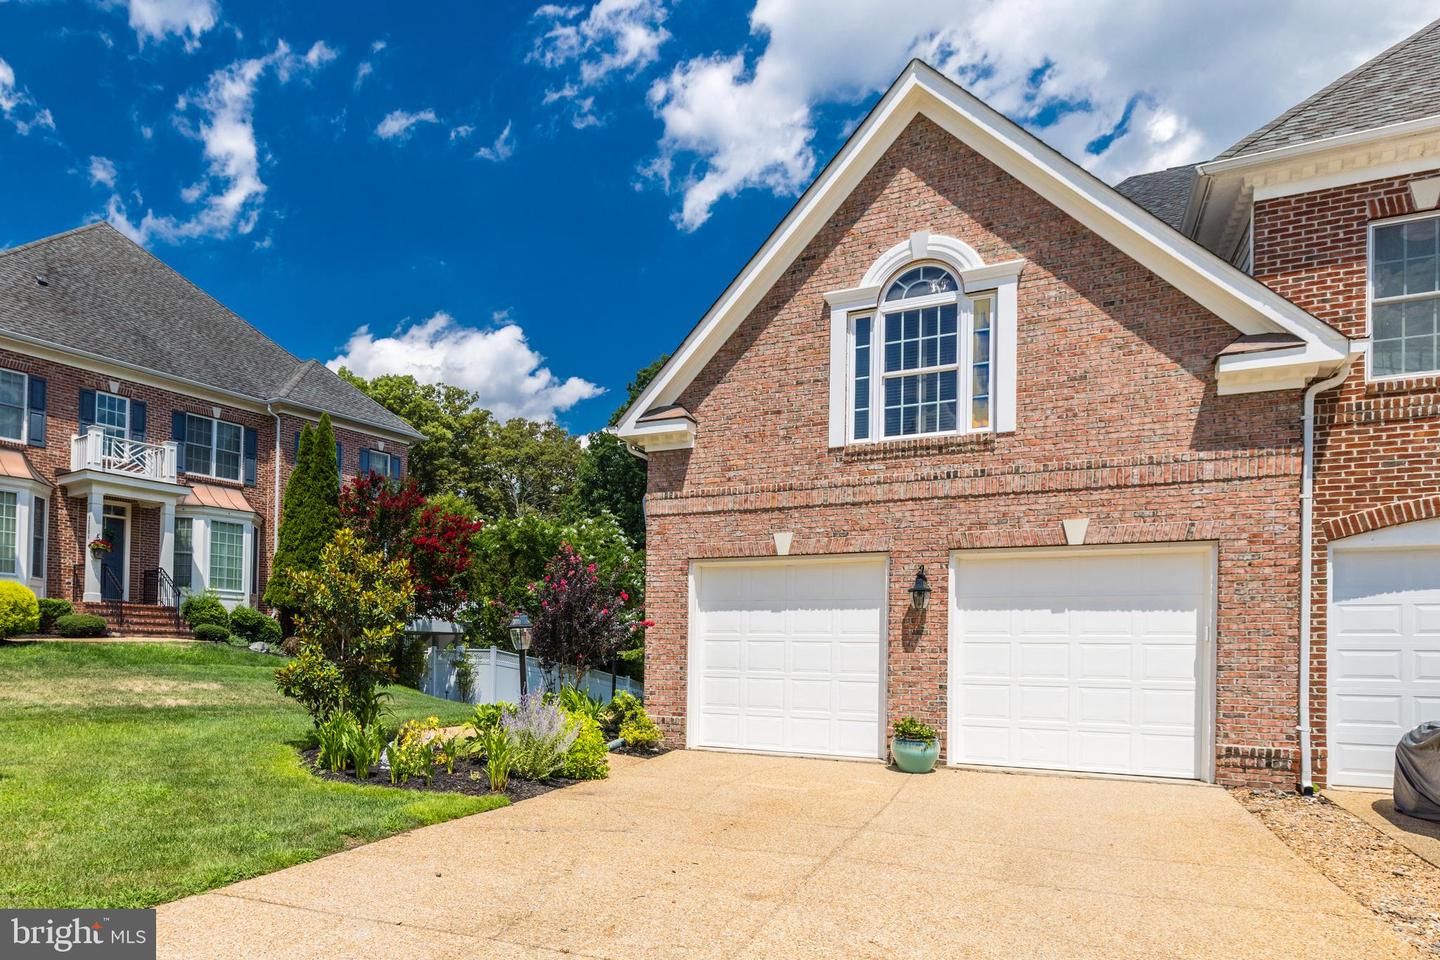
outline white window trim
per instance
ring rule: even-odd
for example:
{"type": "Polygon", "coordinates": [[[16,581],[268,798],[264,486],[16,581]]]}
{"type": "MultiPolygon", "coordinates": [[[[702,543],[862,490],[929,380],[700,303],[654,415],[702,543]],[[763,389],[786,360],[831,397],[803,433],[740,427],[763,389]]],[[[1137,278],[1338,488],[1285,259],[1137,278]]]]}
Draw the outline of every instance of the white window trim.
{"type": "MultiPolygon", "coordinates": [[[[220,480],[225,482],[240,483],[245,479],[244,427],[233,422],[214,417],[186,412],[187,420],[186,435],[188,439],[188,418],[205,420],[211,424],[210,460],[207,470],[191,469],[188,447],[186,451],[185,474],[220,480]],[[224,424],[234,427],[240,431],[239,469],[235,479],[215,473],[218,460],[218,424],[224,424]]],[[[188,446],[182,442],[181,446],[188,446]]]]}
{"type": "Polygon", "coordinates": [[[229,609],[242,604],[253,605],[255,598],[252,593],[250,572],[253,568],[256,547],[255,518],[253,514],[206,507],[177,508],[176,519],[189,518],[192,522],[192,578],[189,594],[201,593],[209,590],[217,595],[229,609]],[[210,581],[211,523],[215,521],[238,524],[243,528],[242,569],[242,589],[238,591],[216,589],[210,581]]]}
{"type": "Polygon", "coordinates": [[[29,421],[30,378],[28,373],[10,368],[0,368],[4,372],[22,377],[21,399],[20,436],[16,438],[0,436],[0,443],[15,443],[28,445],[29,441],[28,431],[29,421]]]}
{"type": "Polygon", "coordinates": [[[372,447],[368,449],[369,471],[378,473],[387,479],[399,480],[398,473],[393,470],[397,465],[397,459],[396,455],[383,450],[372,447]],[[375,466],[376,456],[385,458],[386,470],[377,470],[375,466]]]}
{"type": "Polygon", "coordinates": [[[128,440],[131,436],[132,410],[130,398],[108,391],[96,390],[95,395],[96,399],[95,424],[103,430],[109,425],[101,424],[99,420],[99,398],[103,396],[122,401],[124,405],[125,415],[125,427],[123,437],[128,440]]]}
{"type": "MultiPolygon", "coordinates": [[[[1437,229],[1440,229],[1440,214],[1433,210],[1373,221],[1367,224],[1366,241],[1365,309],[1366,337],[1372,347],[1365,352],[1365,372],[1367,381],[1380,383],[1401,382],[1440,375],[1440,354],[1437,354],[1437,365],[1435,369],[1382,376],[1376,375],[1373,370],[1374,345],[1373,310],[1375,299],[1373,282],[1375,234],[1376,229],[1407,222],[1428,219],[1437,220],[1437,229]]],[[[1419,295],[1386,298],[1387,303],[1426,299],[1440,299],[1440,294],[1419,295]]]]}
{"type": "MultiPolygon", "coordinates": [[[[890,443],[932,437],[946,437],[980,433],[1009,433],[1016,429],[1016,350],[1019,276],[1027,264],[1022,258],[987,265],[965,242],[920,230],[888,250],[870,266],[858,287],[824,294],[831,309],[830,350],[829,447],[890,443]],[[958,402],[956,431],[887,437],[883,435],[883,409],[875,404],[881,378],[874,372],[883,352],[883,294],[890,280],[909,266],[926,261],[945,267],[959,280],[961,300],[992,296],[991,337],[991,425],[986,428],[970,428],[970,397],[961,395],[965,407],[962,419],[958,402]],[[871,438],[853,440],[853,318],[873,315],[871,339],[871,438]]],[[[954,300],[947,294],[902,301],[906,308],[954,300]]],[[[962,349],[957,349],[957,360],[967,355],[962,349]]],[[[962,387],[969,374],[961,374],[962,387]]]]}

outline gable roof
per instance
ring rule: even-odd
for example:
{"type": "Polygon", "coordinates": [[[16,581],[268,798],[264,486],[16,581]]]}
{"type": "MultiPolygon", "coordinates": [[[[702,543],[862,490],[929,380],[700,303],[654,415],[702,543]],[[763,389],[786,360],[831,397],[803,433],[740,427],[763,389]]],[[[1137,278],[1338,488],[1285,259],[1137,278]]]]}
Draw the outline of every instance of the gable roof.
{"type": "Polygon", "coordinates": [[[1433,116],[1440,114],[1440,20],[1436,20],[1353,70],[1246,136],[1214,159],[1223,160],[1433,116]]]}
{"type": "Polygon", "coordinates": [[[253,326],[105,222],[100,222],[0,252],[0,335],[57,347],[65,352],[114,363],[264,403],[287,402],[315,412],[326,411],[356,423],[417,439],[422,437],[413,427],[315,361],[300,361],[253,326]]]}
{"type": "Polygon", "coordinates": [[[1120,182],[1114,189],[1173,228],[1181,229],[1198,173],[1196,164],[1188,164],[1167,169],[1135,175],[1120,182]]]}
{"type": "Polygon", "coordinates": [[[1291,380],[1340,363],[1349,354],[1348,338],[1156,218],[922,61],[913,59],[755,254],[683,341],[654,379],[625,412],[616,429],[619,436],[643,445],[649,437],[639,420],[654,407],[676,403],[680,395],[916,115],[923,115],[1244,334],[1291,333],[1303,342],[1301,349],[1276,352],[1264,362],[1289,367],[1291,380]]]}

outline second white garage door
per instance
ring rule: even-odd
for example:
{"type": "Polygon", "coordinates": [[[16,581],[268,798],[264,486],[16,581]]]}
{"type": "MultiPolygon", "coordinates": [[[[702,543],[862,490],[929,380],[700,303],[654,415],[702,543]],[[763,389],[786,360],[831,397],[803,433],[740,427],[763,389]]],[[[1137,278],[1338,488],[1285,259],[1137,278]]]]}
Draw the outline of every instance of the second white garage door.
{"type": "Polygon", "coordinates": [[[952,762],[1202,779],[1207,773],[1202,750],[1207,741],[1202,692],[1213,604],[1210,549],[1154,549],[1132,552],[1079,548],[1067,551],[955,554],[952,569],[951,756],[952,762]]]}
{"type": "Polygon", "coordinates": [[[794,754],[861,757],[881,757],[886,571],[883,559],[819,559],[695,564],[693,576],[692,637],[689,669],[691,745],[794,754]]]}

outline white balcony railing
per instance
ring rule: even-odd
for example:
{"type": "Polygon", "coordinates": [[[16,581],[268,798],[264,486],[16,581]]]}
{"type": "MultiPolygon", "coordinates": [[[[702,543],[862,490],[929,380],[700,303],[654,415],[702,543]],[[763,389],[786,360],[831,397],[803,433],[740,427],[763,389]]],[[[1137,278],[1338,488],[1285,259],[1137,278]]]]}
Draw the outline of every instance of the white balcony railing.
{"type": "Polygon", "coordinates": [[[85,434],[72,436],[72,470],[90,469],[103,472],[172,483],[177,483],[177,444],[173,440],[158,444],[107,435],[102,428],[92,425],[85,434]]]}

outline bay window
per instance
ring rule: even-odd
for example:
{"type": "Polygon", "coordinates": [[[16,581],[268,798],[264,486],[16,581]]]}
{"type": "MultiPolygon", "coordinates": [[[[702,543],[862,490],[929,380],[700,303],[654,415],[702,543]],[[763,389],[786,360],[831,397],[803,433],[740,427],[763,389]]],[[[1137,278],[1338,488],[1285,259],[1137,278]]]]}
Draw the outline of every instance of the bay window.
{"type": "Polygon", "coordinates": [[[31,534],[31,561],[29,575],[31,579],[42,580],[46,577],[47,500],[37,496],[32,499],[31,534]]]}
{"type": "Polygon", "coordinates": [[[18,495],[10,491],[0,491],[0,574],[15,576],[18,570],[18,495]]]}
{"type": "Polygon", "coordinates": [[[244,588],[244,526],[239,523],[211,520],[210,525],[210,535],[209,588],[226,592],[242,592],[244,588]]]}

